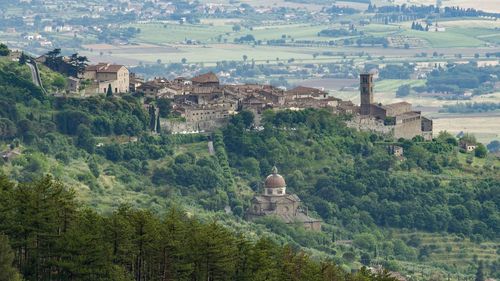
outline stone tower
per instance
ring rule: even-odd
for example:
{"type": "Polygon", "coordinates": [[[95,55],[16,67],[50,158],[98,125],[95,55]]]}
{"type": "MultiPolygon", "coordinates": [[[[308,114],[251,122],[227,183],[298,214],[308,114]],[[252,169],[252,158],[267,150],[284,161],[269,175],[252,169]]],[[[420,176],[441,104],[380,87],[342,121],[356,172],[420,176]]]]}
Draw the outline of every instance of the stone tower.
{"type": "Polygon", "coordinates": [[[371,104],[373,104],[373,74],[361,74],[360,77],[360,97],[361,103],[360,105],[361,109],[360,114],[363,115],[370,115],[371,111],[371,104]]]}

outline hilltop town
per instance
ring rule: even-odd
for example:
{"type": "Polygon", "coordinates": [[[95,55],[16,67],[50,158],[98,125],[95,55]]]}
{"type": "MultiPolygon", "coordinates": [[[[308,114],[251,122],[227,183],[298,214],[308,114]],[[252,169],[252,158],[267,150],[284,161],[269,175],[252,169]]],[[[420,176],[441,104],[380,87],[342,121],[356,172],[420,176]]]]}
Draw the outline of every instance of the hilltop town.
{"type": "Polygon", "coordinates": [[[231,116],[245,110],[253,113],[255,117],[255,128],[259,127],[261,117],[265,110],[301,110],[309,108],[328,110],[336,115],[351,115],[350,126],[363,130],[375,131],[398,139],[403,138],[410,139],[419,135],[425,140],[432,140],[433,121],[422,116],[420,112],[412,110],[412,104],[405,102],[383,105],[374,100],[374,74],[364,74],[360,75],[360,105],[334,97],[322,89],[300,86],[289,89],[269,85],[251,84],[222,84],[216,74],[211,72],[190,78],[178,77],[172,80],[165,78],[156,78],[146,81],[128,70],[126,66],[106,63],[87,65],[84,61],[82,66],[74,66],[71,58],[58,56],[54,59],[49,56],[40,56],[36,60],[65,74],[75,76],[69,76],[65,95],[84,97],[96,95],[121,95],[129,93],[141,96],[145,107],[150,113],[155,115],[153,130],[157,132],[160,130],[171,133],[189,133],[210,132],[222,127],[231,116]],[[168,106],[158,106],[160,100],[168,101],[168,106]],[[73,71],[75,67],[82,70],[73,71]],[[54,60],[60,61],[54,64],[54,60]]]}

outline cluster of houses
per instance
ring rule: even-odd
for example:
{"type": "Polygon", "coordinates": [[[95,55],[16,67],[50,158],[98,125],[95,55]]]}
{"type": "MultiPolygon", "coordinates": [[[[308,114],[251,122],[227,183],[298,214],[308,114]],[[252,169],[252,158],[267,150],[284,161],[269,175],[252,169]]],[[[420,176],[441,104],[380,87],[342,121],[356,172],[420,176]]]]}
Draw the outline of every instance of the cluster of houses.
{"type": "Polygon", "coordinates": [[[170,114],[175,117],[175,122],[171,120],[160,120],[160,127],[173,133],[211,131],[224,125],[230,116],[244,110],[253,112],[258,126],[261,114],[266,110],[281,110],[285,109],[298,110],[309,108],[326,109],[336,114],[350,114],[356,117],[353,126],[362,129],[365,124],[367,129],[391,134],[396,138],[411,138],[415,136],[421,136],[428,140],[432,139],[432,120],[422,116],[420,112],[412,110],[412,105],[406,102],[384,105],[373,101],[373,74],[361,75],[360,87],[361,105],[359,106],[332,96],[326,91],[315,88],[300,86],[288,90],[283,88],[269,85],[251,84],[221,84],[216,74],[211,72],[190,78],[179,77],[172,80],[164,78],[156,78],[146,82],[129,71],[125,66],[102,63],[87,66],[80,78],[70,78],[69,91],[86,96],[100,94],[138,93],[144,96],[145,107],[155,107],[155,100],[162,98],[171,100],[170,114]]]}
{"type": "Polygon", "coordinates": [[[173,101],[172,110],[187,121],[192,122],[207,120],[223,119],[242,110],[249,110],[259,115],[266,109],[286,109],[327,108],[335,112],[351,114],[357,112],[357,107],[352,102],[339,99],[331,96],[325,91],[314,88],[299,86],[289,90],[279,87],[274,87],[270,85],[250,84],[221,84],[218,77],[212,71],[192,78],[179,77],[172,80],[164,78],[156,78],[149,81],[145,81],[129,71],[125,66],[106,63],[99,63],[95,65],[88,65],[80,77],[69,77],[68,89],[70,93],[88,96],[99,94],[107,94],[110,88],[114,94],[127,93],[139,93],[149,98],[167,98],[173,101]]]}
{"type": "MultiPolygon", "coordinates": [[[[300,86],[289,90],[269,85],[251,84],[221,84],[217,76],[211,72],[188,79],[181,77],[171,80],[160,78],[145,82],[136,88],[137,92],[142,93],[147,97],[172,99],[172,112],[183,119],[195,131],[202,131],[221,126],[230,116],[244,110],[252,111],[256,117],[257,126],[261,115],[267,109],[279,110],[284,109],[298,110],[308,108],[325,108],[334,112],[351,114],[356,112],[356,107],[351,101],[343,101],[330,95],[326,92],[318,89],[300,86]]],[[[167,124],[167,128],[172,127],[167,124]]]]}

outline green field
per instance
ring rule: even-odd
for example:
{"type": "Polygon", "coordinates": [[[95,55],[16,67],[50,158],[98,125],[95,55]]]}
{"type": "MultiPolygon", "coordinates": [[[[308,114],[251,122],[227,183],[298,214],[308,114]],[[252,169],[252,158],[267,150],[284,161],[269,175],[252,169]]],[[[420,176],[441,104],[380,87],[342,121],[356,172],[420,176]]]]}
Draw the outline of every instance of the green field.
{"type": "MultiPolygon", "coordinates": [[[[264,41],[268,40],[279,39],[284,35],[290,40],[314,40],[325,41],[342,38],[317,37],[318,31],[329,28],[346,28],[338,25],[286,24],[267,25],[255,26],[251,29],[242,28],[239,32],[234,32],[232,28],[234,21],[227,20],[208,24],[180,24],[172,22],[166,23],[150,23],[129,25],[141,29],[141,32],[134,41],[141,43],[164,44],[180,43],[186,40],[195,40],[204,44],[231,42],[235,39],[249,34],[253,35],[255,39],[264,41]]],[[[393,35],[403,35],[418,38],[428,42],[429,46],[437,48],[460,47],[475,47],[486,46],[488,42],[499,43],[498,31],[489,27],[468,26],[468,22],[475,22],[464,20],[460,21],[444,22],[444,26],[448,25],[446,32],[423,32],[410,29],[411,22],[390,25],[374,24],[357,27],[359,31],[371,36],[383,37],[393,35]]]]}
{"type": "Polygon", "coordinates": [[[138,24],[130,25],[140,29],[141,31],[135,40],[137,42],[141,42],[157,44],[174,43],[178,43],[187,40],[195,40],[210,43],[210,42],[215,43],[217,36],[222,35],[231,31],[231,26],[192,25],[186,24],[185,25],[169,23],[150,23],[146,24],[138,24]]]}

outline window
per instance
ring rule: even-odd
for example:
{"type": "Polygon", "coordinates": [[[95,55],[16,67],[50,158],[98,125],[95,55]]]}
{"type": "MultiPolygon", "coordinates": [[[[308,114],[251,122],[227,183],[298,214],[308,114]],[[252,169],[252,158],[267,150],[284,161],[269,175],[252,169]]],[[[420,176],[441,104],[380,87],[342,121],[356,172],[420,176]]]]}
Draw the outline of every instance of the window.
{"type": "Polygon", "coordinates": [[[282,190],[281,189],[277,191],[278,194],[282,194],[282,190]]]}
{"type": "Polygon", "coordinates": [[[267,193],[269,194],[267,195],[271,195],[273,193],[271,189],[268,189],[267,193]]]}

